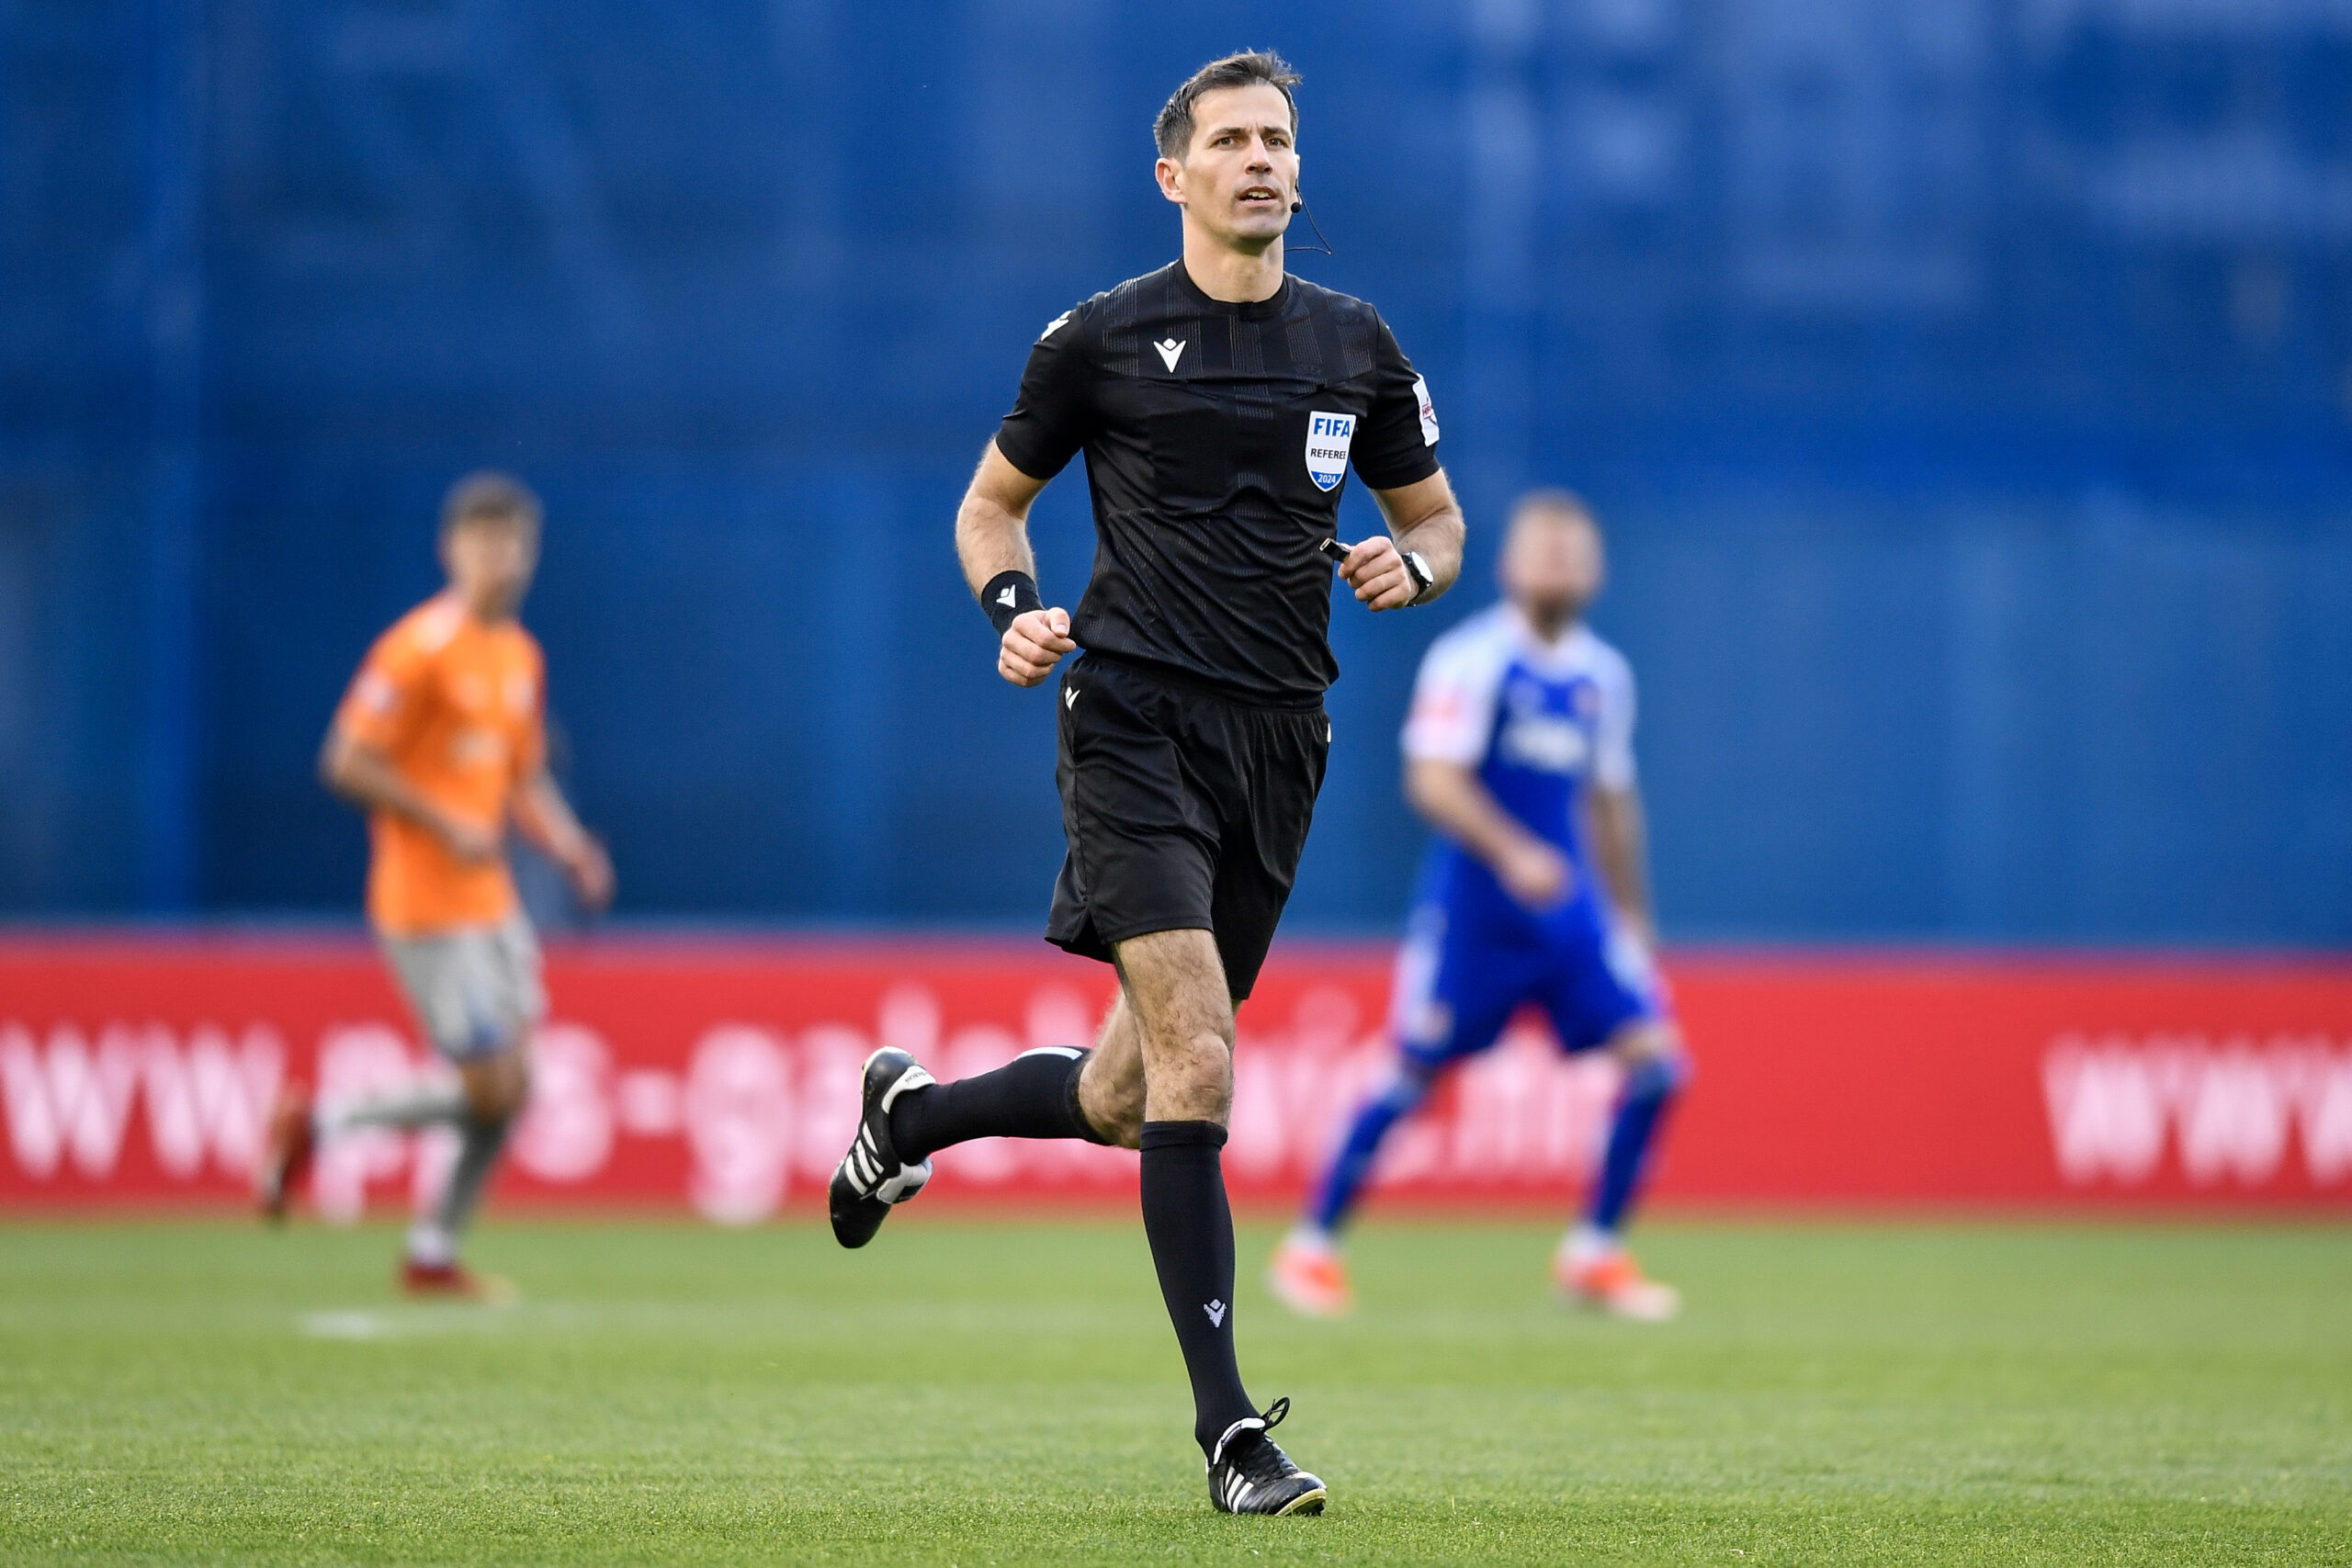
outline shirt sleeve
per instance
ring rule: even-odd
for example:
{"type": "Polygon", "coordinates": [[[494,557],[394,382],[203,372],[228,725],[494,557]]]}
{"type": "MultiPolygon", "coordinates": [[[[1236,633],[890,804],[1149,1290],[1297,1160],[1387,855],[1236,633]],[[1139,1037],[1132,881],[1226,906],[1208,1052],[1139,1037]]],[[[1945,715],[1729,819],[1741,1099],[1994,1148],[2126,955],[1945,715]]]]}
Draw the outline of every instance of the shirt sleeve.
{"type": "Polygon", "coordinates": [[[1601,704],[1597,727],[1593,779],[1600,787],[1614,792],[1632,789],[1637,778],[1633,742],[1636,708],[1634,684],[1630,666],[1622,657],[1611,655],[1600,674],[1601,704]]]}
{"type": "Polygon", "coordinates": [[[1467,767],[1483,760],[1490,741],[1504,661],[1492,658],[1487,638],[1458,636],[1440,640],[1424,658],[1401,739],[1401,749],[1408,760],[1442,761],[1467,767]]]}
{"type": "Polygon", "coordinates": [[[1033,347],[1014,406],[1001,423],[994,441],[999,451],[1021,472],[1043,482],[1057,475],[1094,432],[1094,412],[1089,361],[1077,307],[1050,322],[1033,347]]]}
{"type": "Polygon", "coordinates": [[[1353,447],[1354,467],[1364,482],[1374,490],[1393,490],[1422,480],[1438,471],[1438,427],[1425,378],[1418,376],[1385,322],[1375,318],[1376,337],[1372,404],[1353,447]]]}
{"type": "Polygon", "coordinates": [[[432,659],[404,626],[386,633],[369,650],[337,710],[334,725],[355,740],[387,752],[398,750],[420,722],[429,681],[432,659]]]}

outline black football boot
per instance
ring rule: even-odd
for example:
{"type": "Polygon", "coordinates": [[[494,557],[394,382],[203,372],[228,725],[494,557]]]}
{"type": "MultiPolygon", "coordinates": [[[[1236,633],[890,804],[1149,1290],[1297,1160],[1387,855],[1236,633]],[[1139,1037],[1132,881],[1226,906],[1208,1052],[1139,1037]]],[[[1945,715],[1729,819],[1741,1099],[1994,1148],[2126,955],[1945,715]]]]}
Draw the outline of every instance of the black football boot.
{"type": "Polygon", "coordinates": [[[933,1170],[929,1158],[912,1166],[901,1162],[890,1134],[889,1110],[899,1094],[934,1084],[933,1077],[906,1052],[888,1046],[874,1052],[865,1063],[862,1083],[863,1115],[857,1134],[830,1181],[829,1211],[837,1241],[846,1248],[863,1247],[876,1235],[892,1205],[910,1198],[927,1183],[933,1170]]]}
{"type": "Polygon", "coordinates": [[[1215,1507],[1226,1513],[1277,1516],[1320,1515],[1328,1501],[1328,1489],[1319,1478],[1300,1469],[1267,1434],[1287,1416],[1290,1403],[1287,1396],[1278,1399],[1261,1416],[1245,1418],[1233,1424],[1220,1438],[1207,1466],[1208,1485],[1215,1507]]]}

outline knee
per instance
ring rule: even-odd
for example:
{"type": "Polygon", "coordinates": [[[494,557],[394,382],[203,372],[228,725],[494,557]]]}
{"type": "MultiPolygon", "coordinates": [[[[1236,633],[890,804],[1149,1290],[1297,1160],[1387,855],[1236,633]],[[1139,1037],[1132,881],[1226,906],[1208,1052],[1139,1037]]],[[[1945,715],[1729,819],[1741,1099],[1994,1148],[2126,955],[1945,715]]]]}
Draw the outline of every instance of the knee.
{"type": "Polygon", "coordinates": [[[1091,1053],[1080,1079],[1080,1110],[1092,1129],[1113,1145],[1134,1149],[1139,1145],[1146,1100],[1139,1060],[1132,1062],[1128,1070],[1123,1070],[1102,1052],[1091,1053]]]}
{"type": "Polygon", "coordinates": [[[1670,1094],[1681,1089],[1690,1081],[1693,1069],[1679,1030],[1670,1021],[1656,1021],[1629,1031],[1613,1050],[1623,1070],[1626,1092],[1636,1096],[1670,1094]]]}
{"type": "Polygon", "coordinates": [[[1204,1031],[1155,1054],[1148,1067],[1147,1112],[1153,1121],[1211,1121],[1223,1124],[1228,1120],[1232,1093],[1231,1047],[1219,1032],[1204,1031]]]}
{"type": "Polygon", "coordinates": [[[480,1068],[466,1074],[464,1085],[470,1111],[476,1122],[492,1126],[503,1126],[520,1113],[527,1103],[531,1081],[528,1063],[519,1051],[492,1058],[480,1068]]]}
{"type": "Polygon", "coordinates": [[[1432,1086],[1431,1074],[1418,1064],[1407,1062],[1399,1070],[1387,1088],[1372,1102],[1374,1107],[1392,1119],[1400,1118],[1412,1112],[1425,1100],[1432,1086]]]}
{"type": "Polygon", "coordinates": [[[499,1089],[468,1096],[472,1121],[484,1127],[503,1128],[516,1118],[524,1108],[527,1096],[519,1090],[499,1089]]]}

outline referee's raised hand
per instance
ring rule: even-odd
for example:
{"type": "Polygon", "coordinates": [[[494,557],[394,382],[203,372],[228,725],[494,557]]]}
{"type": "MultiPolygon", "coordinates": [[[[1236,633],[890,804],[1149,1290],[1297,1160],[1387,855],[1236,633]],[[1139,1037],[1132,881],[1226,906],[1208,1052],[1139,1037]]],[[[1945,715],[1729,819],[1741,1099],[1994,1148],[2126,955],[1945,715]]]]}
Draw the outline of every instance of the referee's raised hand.
{"type": "Polygon", "coordinates": [[[999,671],[1005,680],[1022,687],[1033,687],[1047,679],[1061,658],[1077,649],[1069,635],[1070,618],[1067,611],[1058,607],[1027,611],[1015,617],[1001,638],[999,671]]]}

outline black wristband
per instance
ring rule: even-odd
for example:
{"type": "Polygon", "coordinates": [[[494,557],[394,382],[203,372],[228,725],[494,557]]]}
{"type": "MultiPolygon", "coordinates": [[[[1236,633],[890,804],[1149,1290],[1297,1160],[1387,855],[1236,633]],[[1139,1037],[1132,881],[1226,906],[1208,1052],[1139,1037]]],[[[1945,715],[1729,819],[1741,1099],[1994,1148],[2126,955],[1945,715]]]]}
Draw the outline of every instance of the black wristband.
{"type": "Polygon", "coordinates": [[[1044,607],[1035,581],[1028,573],[1009,570],[990,579],[981,592],[982,607],[1001,637],[1019,615],[1044,607]]]}

